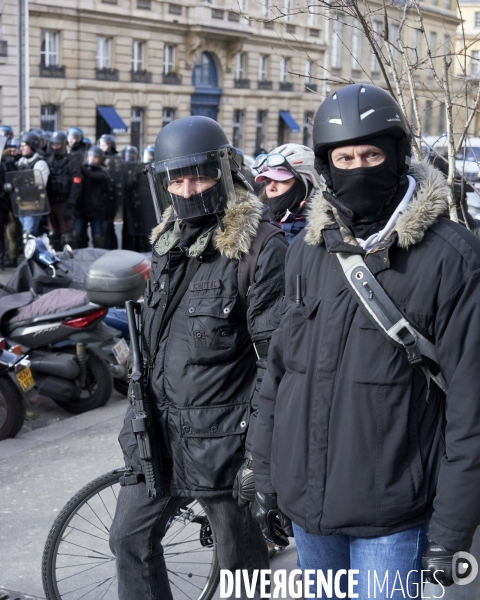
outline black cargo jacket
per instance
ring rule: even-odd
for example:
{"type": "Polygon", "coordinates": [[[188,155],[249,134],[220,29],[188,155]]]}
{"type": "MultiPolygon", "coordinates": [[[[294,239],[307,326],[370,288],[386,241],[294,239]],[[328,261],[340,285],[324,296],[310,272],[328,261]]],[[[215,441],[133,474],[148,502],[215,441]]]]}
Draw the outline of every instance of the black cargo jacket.
{"type": "MultiPolygon", "coordinates": [[[[265,366],[265,359],[258,362],[253,345],[270,340],[272,331],[278,326],[284,290],[284,261],[288,246],[282,235],[277,235],[268,241],[258,259],[255,277],[248,294],[248,308],[245,316],[238,292],[238,261],[249,249],[262,217],[262,204],[239,185],[236,189],[237,201],[229,205],[222,219],[224,230],[211,231],[203,235],[185,252],[178,248],[179,227],[168,221],[171,214],[167,211],[163,222],[152,234],[153,251],[150,294],[146,295],[143,312],[145,362],[151,364],[150,393],[156,407],[160,451],[163,469],[162,485],[165,495],[188,496],[207,496],[231,494],[235,474],[243,461],[247,432],[251,435],[256,417],[257,396],[265,366]],[[186,271],[187,265],[194,257],[201,258],[201,263],[181,301],[158,341],[155,334],[161,314],[176,290],[186,271]]],[[[128,415],[120,439],[127,461],[131,460],[136,445],[128,415]]]]}
{"type": "Polygon", "coordinates": [[[321,191],[312,202],[307,226],[289,248],[286,266],[286,297],[281,323],[271,340],[267,368],[259,398],[259,413],[254,439],[254,468],[257,490],[278,493],[280,508],[308,533],[378,536],[399,532],[430,519],[429,537],[449,549],[468,549],[480,516],[480,241],[466,229],[443,216],[447,206],[447,191],[442,174],[423,162],[414,167],[411,174],[417,181],[415,194],[387,240],[366,256],[366,263],[395,303],[435,341],[442,372],[450,387],[446,398],[433,383],[429,394],[424,376],[412,368],[403,355],[372,324],[347,288],[335,252],[365,252],[340,229],[321,191]],[[302,305],[295,304],[296,274],[302,274],[302,305]]]}

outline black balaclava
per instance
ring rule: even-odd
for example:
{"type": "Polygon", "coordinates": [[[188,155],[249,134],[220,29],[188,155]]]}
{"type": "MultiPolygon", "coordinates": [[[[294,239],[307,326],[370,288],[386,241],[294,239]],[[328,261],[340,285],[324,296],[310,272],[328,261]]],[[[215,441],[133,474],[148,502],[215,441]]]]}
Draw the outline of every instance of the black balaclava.
{"type": "Polygon", "coordinates": [[[405,144],[392,136],[385,134],[364,141],[363,143],[375,146],[381,149],[385,155],[385,159],[381,164],[374,167],[363,167],[352,169],[340,169],[334,166],[331,159],[331,149],[328,154],[328,163],[324,162],[322,171],[326,174],[327,184],[333,191],[333,195],[327,191],[324,195],[328,202],[336,208],[342,221],[352,230],[357,237],[364,237],[382,229],[388,221],[408,189],[408,181],[405,175],[406,170],[403,156],[405,144]],[[399,152],[403,153],[399,161],[399,152]]]}
{"type": "Polygon", "coordinates": [[[271,219],[278,222],[283,218],[287,210],[294,213],[299,209],[300,203],[309,196],[309,195],[313,186],[307,179],[307,190],[305,184],[302,180],[296,178],[292,187],[284,193],[278,196],[271,198],[266,197],[265,202],[269,208],[269,215],[271,219]]]}
{"type": "MultiPolygon", "coordinates": [[[[207,214],[183,219],[179,222],[180,232],[180,246],[184,248],[190,247],[198,238],[204,232],[218,222],[217,214],[207,214]]],[[[210,189],[187,199],[182,196],[171,194],[178,203],[193,201],[197,196],[205,201],[205,197],[209,192],[216,197],[217,191],[216,186],[212,186],[210,189]]]]}

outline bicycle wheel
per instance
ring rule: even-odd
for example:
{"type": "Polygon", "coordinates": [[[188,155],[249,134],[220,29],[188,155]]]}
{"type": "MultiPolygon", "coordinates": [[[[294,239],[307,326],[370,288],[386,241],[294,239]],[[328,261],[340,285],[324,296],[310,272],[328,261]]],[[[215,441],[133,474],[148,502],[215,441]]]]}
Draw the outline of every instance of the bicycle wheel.
{"type": "MultiPolygon", "coordinates": [[[[120,469],[98,477],[75,494],[58,515],[48,535],[42,558],[42,575],[44,591],[48,600],[114,600],[118,599],[115,564],[115,559],[109,547],[109,531],[115,512],[119,488],[119,478],[126,469],[120,469]]],[[[162,543],[172,592],[174,600],[211,600],[219,583],[219,566],[217,556],[215,534],[210,527],[203,500],[187,499],[168,524],[166,533],[162,543]]]]}

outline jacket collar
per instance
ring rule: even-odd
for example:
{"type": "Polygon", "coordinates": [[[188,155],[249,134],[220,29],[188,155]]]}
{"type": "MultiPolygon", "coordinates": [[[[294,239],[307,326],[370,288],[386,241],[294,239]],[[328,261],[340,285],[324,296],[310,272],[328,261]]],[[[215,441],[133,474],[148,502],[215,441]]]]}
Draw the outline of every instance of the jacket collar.
{"type": "MultiPolygon", "coordinates": [[[[235,199],[229,201],[222,219],[223,231],[219,228],[215,231],[214,240],[214,246],[226,258],[239,260],[242,255],[249,252],[252,241],[256,235],[260,221],[262,220],[263,206],[256,196],[249,192],[241,185],[235,185],[235,199]]],[[[162,255],[172,247],[170,237],[174,235],[170,226],[173,209],[169,207],[163,214],[161,223],[153,229],[151,236],[151,242],[157,250],[157,246],[162,248],[162,255]],[[169,237],[168,241],[164,238],[169,237]]]]}
{"type": "MultiPolygon", "coordinates": [[[[448,187],[442,173],[430,164],[422,161],[414,164],[409,173],[418,183],[413,197],[405,210],[398,218],[393,231],[397,232],[397,244],[402,248],[406,249],[420,242],[426,232],[448,208],[448,187]]],[[[319,245],[323,243],[323,230],[336,225],[331,206],[323,196],[324,186],[311,198],[307,215],[307,222],[305,240],[308,245],[319,245]]]]}

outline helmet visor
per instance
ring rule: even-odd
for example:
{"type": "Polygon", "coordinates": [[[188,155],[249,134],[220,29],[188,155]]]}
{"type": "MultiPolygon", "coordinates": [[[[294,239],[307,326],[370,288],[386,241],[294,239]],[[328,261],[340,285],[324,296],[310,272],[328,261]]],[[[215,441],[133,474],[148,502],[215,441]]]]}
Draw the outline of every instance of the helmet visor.
{"type": "Polygon", "coordinates": [[[229,201],[235,199],[234,187],[227,152],[223,150],[217,150],[168,160],[155,162],[146,166],[152,193],[155,202],[162,213],[170,205],[173,209],[172,219],[185,219],[220,213],[224,211],[229,201]]]}

